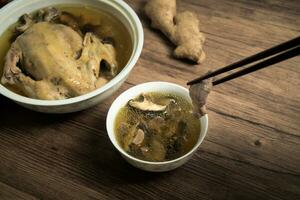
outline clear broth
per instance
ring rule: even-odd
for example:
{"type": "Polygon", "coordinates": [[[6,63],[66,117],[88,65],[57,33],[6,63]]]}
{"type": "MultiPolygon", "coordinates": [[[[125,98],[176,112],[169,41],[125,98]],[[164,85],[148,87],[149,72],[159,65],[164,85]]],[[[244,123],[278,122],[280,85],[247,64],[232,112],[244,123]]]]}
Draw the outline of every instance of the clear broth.
{"type": "MultiPolygon", "coordinates": [[[[127,104],[127,105],[120,109],[117,115],[114,128],[117,140],[120,146],[129,154],[140,159],[150,161],[163,161],[175,159],[189,152],[196,144],[198,140],[201,128],[199,119],[195,117],[192,111],[193,109],[191,104],[183,98],[177,95],[166,93],[152,92],[154,93],[147,93],[151,98],[154,103],[162,105],[166,99],[173,99],[178,103],[172,112],[172,108],[164,112],[147,112],[139,111],[127,104]],[[148,129],[144,141],[140,147],[145,146],[147,147],[149,151],[158,151],[152,148],[150,143],[153,138],[164,146],[165,156],[160,155],[158,156],[155,155],[151,156],[143,154],[140,150],[136,150],[136,148],[131,146],[129,149],[125,149],[124,140],[126,134],[141,121],[143,122],[148,129]],[[158,116],[163,118],[165,122],[159,125],[161,132],[153,131],[150,124],[150,120],[158,116]],[[171,134],[169,133],[174,131],[173,127],[179,127],[179,123],[186,124],[184,136],[183,133],[171,134]],[[124,124],[127,124],[127,133],[122,131],[124,124]],[[177,146],[174,146],[174,139],[176,136],[179,141],[175,141],[177,146]],[[181,136],[185,138],[184,140],[180,139],[181,136]]],[[[161,152],[155,152],[158,154],[161,152]]]]}

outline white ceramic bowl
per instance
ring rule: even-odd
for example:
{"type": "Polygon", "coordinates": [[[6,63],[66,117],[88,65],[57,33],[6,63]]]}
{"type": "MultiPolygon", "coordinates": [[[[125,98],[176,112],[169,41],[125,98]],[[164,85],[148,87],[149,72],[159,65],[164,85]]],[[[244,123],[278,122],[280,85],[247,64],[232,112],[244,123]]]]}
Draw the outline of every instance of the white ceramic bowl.
{"type": "Polygon", "coordinates": [[[182,165],[188,161],[199,146],[202,142],[207,133],[208,125],[208,116],[206,115],[201,118],[200,117],[201,129],[198,140],[195,146],[189,152],[182,156],[176,159],[168,161],[160,162],[151,162],[138,159],[130,155],[123,150],[118,143],[116,139],[114,130],[116,117],[120,109],[126,105],[129,100],[136,97],[142,93],[149,92],[166,92],[176,94],[182,97],[191,102],[188,90],[181,86],[172,83],[164,82],[149,82],[147,83],[141,84],[133,87],[122,93],[119,97],[115,99],[109,110],[106,121],[107,130],[109,137],[111,141],[114,146],[129,163],[136,167],[147,171],[158,172],[168,171],[176,168],[182,165]]]}
{"type": "Polygon", "coordinates": [[[25,107],[36,111],[50,113],[65,113],[79,111],[95,105],[112,95],[122,84],[126,79],[136,63],[141,53],[144,40],[143,28],[139,19],[135,12],[122,0],[29,0],[15,0],[0,10],[0,35],[11,25],[17,21],[21,15],[32,12],[45,7],[59,5],[73,4],[87,6],[102,9],[118,18],[127,28],[131,36],[131,39],[133,43],[133,51],[130,59],[125,67],[117,76],[104,86],[89,93],[81,96],[64,100],[54,100],[50,101],[46,100],[40,100],[28,98],[17,94],[9,90],[0,84],[0,94],[1,94],[11,99],[17,103],[25,107]]]}

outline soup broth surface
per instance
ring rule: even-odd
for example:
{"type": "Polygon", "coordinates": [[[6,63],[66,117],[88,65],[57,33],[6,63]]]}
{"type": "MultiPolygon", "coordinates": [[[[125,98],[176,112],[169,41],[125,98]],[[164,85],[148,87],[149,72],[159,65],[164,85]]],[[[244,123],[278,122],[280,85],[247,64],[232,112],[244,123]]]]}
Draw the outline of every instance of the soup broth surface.
{"type": "MultiPolygon", "coordinates": [[[[100,27],[100,28],[88,30],[102,38],[112,38],[114,42],[114,46],[117,52],[118,72],[120,72],[125,66],[129,60],[132,52],[132,43],[130,35],[126,27],[122,23],[121,21],[107,12],[100,9],[96,9],[91,7],[78,5],[60,5],[58,6],[53,6],[58,9],[62,12],[66,12],[71,14],[79,20],[82,27],[87,24],[100,27]]],[[[4,64],[5,64],[5,57],[12,43],[16,37],[15,31],[14,31],[19,22],[18,22],[10,26],[0,37],[0,78],[2,77],[4,64]]],[[[17,93],[24,95],[23,93],[12,86],[6,85],[5,86],[17,93]]],[[[81,30],[82,32],[86,32],[86,30],[81,30]]]]}
{"type": "MultiPolygon", "coordinates": [[[[119,110],[115,123],[115,132],[118,143],[127,153],[137,158],[148,161],[165,161],[177,158],[187,153],[194,147],[198,140],[201,128],[199,119],[195,117],[192,111],[192,105],[186,100],[178,95],[167,93],[154,92],[143,94],[148,96],[154,104],[164,105],[168,102],[170,102],[165,110],[157,112],[149,111],[142,111],[133,107],[128,104],[119,110]],[[145,134],[142,142],[137,136],[141,130],[145,134]]],[[[134,100],[140,100],[141,95],[134,100]]]]}

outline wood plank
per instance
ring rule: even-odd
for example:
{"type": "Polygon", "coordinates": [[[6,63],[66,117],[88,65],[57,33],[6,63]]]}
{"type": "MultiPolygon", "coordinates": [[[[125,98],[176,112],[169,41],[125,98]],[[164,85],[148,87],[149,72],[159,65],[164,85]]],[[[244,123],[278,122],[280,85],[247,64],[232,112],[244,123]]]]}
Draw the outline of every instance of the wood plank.
{"type": "Polygon", "coordinates": [[[6,199],[23,200],[33,200],[38,199],[28,194],[21,191],[15,189],[15,188],[0,182],[0,199],[6,199]]]}
{"type": "Polygon", "coordinates": [[[131,199],[135,198],[156,199],[273,199],[300,199],[300,78],[299,57],[284,62],[235,80],[214,88],[208,100],[209,120],[209,132],[202,145],[189,162],[179,169],[165,173],[147,173],[134,168],[125,162],[112,146],[106,133],[105,123],[107,111],[112,102],[120,93],[137,84],[150,81],[164,81],[173,82],[184,86],[187,81],[210,70],[218,68],[265,49],[299,35],[300,31],[300,5],[297,0],[256,0],[252,1],[240,0],[208,0],[204,1],[190,0],[179,0],[179,9],[196,11],[201,21],[201,28],[207,38],[204,48],[208,56],[203,65],[193,65],[173,58],[172,54],[174,47],[160,32],[150,29],[149,21],[142,12],[146,0],[126,0],[138,13],[142,21],[145,33],[145,45],[140,59],[124,85],[111,97],[95,107],[78,113],[59,115],[50,115],[31,112],[0,96],[0,199],[131,199]]]}

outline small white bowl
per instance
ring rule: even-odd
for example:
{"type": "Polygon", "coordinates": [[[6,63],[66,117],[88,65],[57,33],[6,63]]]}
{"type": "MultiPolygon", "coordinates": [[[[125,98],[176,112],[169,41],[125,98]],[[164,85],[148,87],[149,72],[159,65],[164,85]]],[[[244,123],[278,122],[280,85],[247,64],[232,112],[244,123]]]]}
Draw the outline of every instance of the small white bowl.
{"type": "Polygon", "coordinates": [[[189,95],[189,91],[185,88],[181,86],[172,83],[164,82],[149,82],[147,83],[141,84],[133,87],[122,93],[119,97],[115,99],[109,110],[106,121],[106,125],[108,134],[111,141],[114,146],[128,162],[134,166],[143,170],[155,172],[159,172],[168,171],[176,168],[182,165],[187,162],[196,151],[206,135],[208,127],[208,116],[206,115],[201,118],[200,117],[201,129],[198,140],[195,146],[187,153],[179,158],[168,161],[160,162],[151,162],[142,160],[134,157],[125,152],[118,143],[116,139],[116,135],[114,130],[115,124],[115,120],[120,109],[126,105],[129,100],[136,97],[142,93],[153,92],[165,92],[179,95],[180,96],[191,102],[189,95]]]}
{"type": "Polygon", "coordinates": [[[126,65],[120,73],[104,86],[84,95],[73,98],[62,100],[39,100],[25,97],[17,94],[9,90],[0,84],[0,94],[1,94],[11,99],[17,103],[25,107],[36,111],[48,113],[65,113],[79,111],[95,105],[112,95],[124,82],[135,65],[141,53],[143,45],[144,39],[143,27],[138,17],[131,7],[126,4],[123,0],[48,0],[15,0],[0,9],[0,35],[13,24],[18,21],[19,17],[26,13],[30,13],[41,8],[58,5],[77,5],[88,6],[102,10],[104,10],[116,17],[124,24],[130,33],[133,49],[131,57],[126,65]]]}

